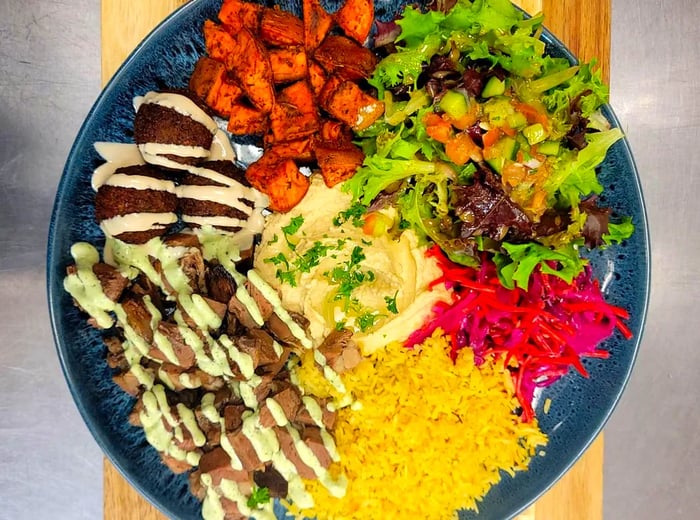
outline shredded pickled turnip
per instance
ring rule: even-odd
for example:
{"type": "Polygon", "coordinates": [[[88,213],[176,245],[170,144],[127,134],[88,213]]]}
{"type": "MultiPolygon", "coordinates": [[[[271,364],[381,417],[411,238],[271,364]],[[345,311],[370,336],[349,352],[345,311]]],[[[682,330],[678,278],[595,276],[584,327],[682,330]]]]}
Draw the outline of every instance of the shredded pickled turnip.
{"type": "Polygon", "coordinates": [[[477,269],[452,263],[437,246],[429,249],[427,254],[436,258],[443,273],[432,285],[443,283],[454,292],[452,302],[440,302],[433,309],[432,317],[419,329],[410,335],[404,346],[411,348],[421,343],[439,327],[451,340],[450,354],[454,361],[458,350],[468,346],[474,350],[476,364],[482,364],[489,355],[504,356],[514,381],[515,391],[522,408],[522,419],[528,423],[535,415],[531,404],[535,388],[549,386],[574,367],[583,377],[589,376],[581,361],[583,357],[608,358],[609,352],[598,347],[617,328],[627,340],[633,335],[622,320],[630,318],[628,312],[605,301],[589,266],[570,284],[556,276],[542,273],[539,269],[533,272],[528,289],[507,289],[500,284],[494,263],[485,256],[477,269]]]}

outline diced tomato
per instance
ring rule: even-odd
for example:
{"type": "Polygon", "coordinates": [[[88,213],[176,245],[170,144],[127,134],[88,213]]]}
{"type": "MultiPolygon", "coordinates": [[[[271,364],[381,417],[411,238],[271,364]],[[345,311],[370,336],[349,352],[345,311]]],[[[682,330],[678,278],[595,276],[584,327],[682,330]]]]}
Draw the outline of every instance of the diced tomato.
{"type": "Polygon", "coordinates": [[[393,225],[393,220],[387,215],[378,211],[374,211],[367,214],[364,218],[364,222],[362,229],[365,234],[373,236],[380,236],[387,233],[393,225]]]}
{"type": "Polygon", "coordinates": [[[425,115],[423,122],[424,122],[427,134],[433,139],[444,144],[448,142],[452,138],[453,134],[452,125],[437,114],[433,113],[429,113],[425,115]]]}
{"type": "Polygon", "coordinates": [[[471,158],[478,159],[481,154],[479,148],[470,137],[467,133],[462,132],[449,139],[445,145],[445,151],[448,158],[454,163],[459,166],[466,164],[471,158]]]}
{"type": "Polygon", "coordinates": [[[493,146],[497,142],[501,135],[501,129],[497,127],[493,127],[493,128],[486,132],[482,137],[482,141],[485,148],[489,148],[493,146]]]}
{"type": "Polygon", "coordinates": [[[472,100],[469,111],[465,115],[458,119],[451,118],[447,114],[443,114],[443,118],[449,121],[453,126],[459,130],[465,130],[470,127],[474,125],[477,121],[479,116],[479,104],[472,100]]]}
{"type": "Polygon", "coordinates": [[[507,161],[501,173],[503,183],[515,187],[524,180],[527,174],[527,170],[524,165],[516,162],[507,161]]]}
{"type": "Polygon", "coordinates": [[[515,129],[511,128],[509,124],[506,122],[501,128],[504,134],[510,137],[514,137],[516,136],[518,131],[515,129]]]}
{"type": "Polygon", "coordinates": [[[529,124],[538,123],[542,124],[545,128],[549,128],[549,119],[543,106],[541,110],[530,104],[518,102],[514,102],[513,104],[516,110],[520,112],[525,115],[527,119],[529,124]]]}

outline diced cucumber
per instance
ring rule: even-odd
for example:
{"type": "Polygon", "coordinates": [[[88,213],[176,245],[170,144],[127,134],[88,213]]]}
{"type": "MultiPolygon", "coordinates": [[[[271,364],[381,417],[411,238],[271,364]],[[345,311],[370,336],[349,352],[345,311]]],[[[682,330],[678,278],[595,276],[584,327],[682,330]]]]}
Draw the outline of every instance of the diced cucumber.
{"type": "Polygon", "coordinates": [[[452,90],[448,90],[443,96],[440,101],[439,104],[440,109],[449,115],[451,119],[458,120],[464,117],[469,112],[469,105],[466,98],[462,93],[452,90]]]}
{"type": "Polygon", "coordinates": [[[486,162],[498,175],[502,174],[503,168],[505,164],[505,158],[500,156],[491,159],[487,159],[486,162]]]}
{"type": "Polygon", "coordinates": [[[513,138],[507,136],[502,138],[492,147],[493,153],[492,157],[485,160],[493,169],[497,173],[501,174],[506,161],[507,160],[511,161],[515,159],[519,146],[516,140],[513,138]]]}
{"type": "Polygon", "coordinates": [[[558,155],[560,147],[559,141],[542,141],[537,147],[537,151],[543,155],[554,156],[558,155]]]}
{"type": "Polygon", "coordinates": [[[496,96],[501,95],[505,92],[505,81],[500,80],[496,76],[492,76],[487,82],[482,91],[481,96],[484,98],[488,98],[496,96]]]}
{"type": "Polygon", "coordinates": [[[514,160],[519,147],[517,142],[514,138],[505,136],[499,142],[500,147],[502,156],[507,159],[514,160]]]}
{"type": "Polygon", "coordinates": [[[492,126],[502,127],[507,122],[507,118],[514,113],[514,108],[509,99],[502,97],[496,97],[488,100],[482,104],[483,113],[488,117],[488,123],[492,126]]]}
{"type": "Polygon", "coordinates": [[[525,136],[529,144],[532,145],[539,143],[545,140],[548,136],[547,132],[541,123],[537,123],[530,125],[522,130],[523,135],[525,136]]]}
{"type": "Polygon", "coordinates": [[[527,124],[527,119],[525,115],[519,112],[509,115],[506,120],[509,126],[514,129],[519,129],[525,127],[527,124]]]}

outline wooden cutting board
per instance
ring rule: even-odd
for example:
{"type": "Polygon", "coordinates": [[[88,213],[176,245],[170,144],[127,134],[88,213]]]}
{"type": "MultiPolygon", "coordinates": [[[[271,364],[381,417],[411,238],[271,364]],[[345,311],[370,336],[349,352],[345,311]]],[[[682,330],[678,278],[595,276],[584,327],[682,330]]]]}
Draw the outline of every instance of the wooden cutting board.
{"type": "MultiPolygon", "coordinates": [[[[611,0],[514,0],[529,13],[545,12],[546,26],[566,44],[577,56],[586,61],[596,56],[607,82],[609,78],[611,0]]],[[[603,454],[603,438],[601,434],[574,467],[533,506],[517,517],[517,520],[602,520],[603,454]]],[[[102,80],[105,84],[131,51],[152,28],[176,8],[184,4],[188,0],[102,0],[102,80]]],[[[164,516],[137,493],[121,476],[106,459],[104,465],[104,520],[165,520],[164,516]]]]}

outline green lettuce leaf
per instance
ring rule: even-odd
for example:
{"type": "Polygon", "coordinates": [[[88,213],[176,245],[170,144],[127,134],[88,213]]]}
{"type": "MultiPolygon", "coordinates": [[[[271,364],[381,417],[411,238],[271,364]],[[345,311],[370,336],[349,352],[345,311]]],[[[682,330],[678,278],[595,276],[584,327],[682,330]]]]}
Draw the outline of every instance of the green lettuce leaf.
{"type": "Polygon", "coordinates": [[[376,155],[366,157],[362,167],[358,170],[352,178],[345,182],[343,190],[351,193],[356,201],[369,205],[376,196],[392,184],[415,175],[435,173],[436,164],[432,162],[414,159],[408,160],[384,158],[376,155]]]}
{"type": "Polygon", "coordinates": [[[434,11],[421,12],[410,6],[405,9],[403,16],[397,23],[403,32],[397,37],[399,50],[380,61],[369,82],[382,94],[385,88],[402,84],[409,85],[415,82],[422,71],[423,66],[436,53],[442,54],[450,51],[453,45],[471,60],[487,59],[509,71],[527,78],[533,77],[540,73],[547,59],[543,56],[544,44],[537,38],[542,16],[525,20],[522,13],[507,0],[459,0],[448,14],[434,11]]]}
{"type": "Polygon", "coordinates": [[[635,227],[632,221],[631,217],[625,217],[618,223],[608,223],[608,233],[603,235],[603,241],[608,245],[618,244],[624,240],[628,239],[634,232],[635,227]]]}
{"type": "Polygon", "coordinates": [[[608,87],[604,84],[599,70],[593,70],[596,63],[594,59],[591,63],[580,65],[576,74],[559,88],[553,90],[542,98],[543,103],[555,117],[568,118],[571,103],[578,97],[583,117],[589,118],[597,109],[608,101],[609,93],[608,87]]]}
{"type": "Polygon", "coordinates": [[[609,149],[612,145],[623,137],[622,131],[618,127],[607,131],[594,133],[587,136],[587,146],[578,152],[568,151],[562,154],[555,164],[554,171],[544,185],[545,190],[553,197],[559,192],[562,199],[570,206],[577,205],[580,197],[595,193],[600,193],[603,189],[598,180],[595,170],[604,160],[609,149]]]}
{"type": "Polygon", "coordinates": [[[401,18],[395,22],[401,27],[401,32],[395,41],[404,42],[405,48],[419,48],[426,38],[436,32],[445,19],[446,15],[439,11],[429,11],[424,13],[412,6],[407,6],[404,10],[401,18]]]}
{"type": "Polygon", "coordinates": [[[588,261],[581,258],[575,244],[570,243],[555,249],[550,248],[534,242],[522,244],[513,244],[505,242],[500,245],[507,254],[499,253],[495,255],[494,260],[498,268],[499,278],[505,287],[511,289],[518,287],[527,290],[532,272],[539,266],[542,272],[556,276],[570,283],[583,269],[588,261]],[[550,267],[550,262],[556,262],[557,268],[550,267]]]}

